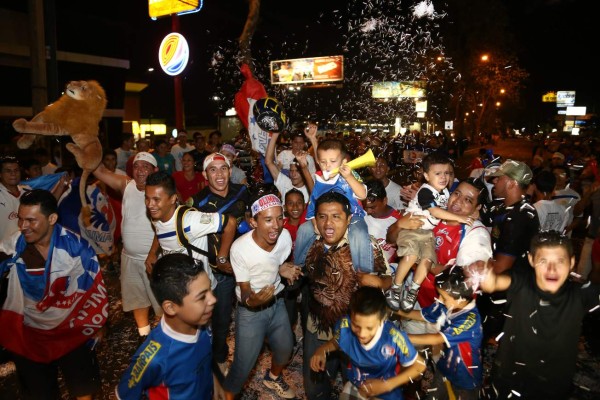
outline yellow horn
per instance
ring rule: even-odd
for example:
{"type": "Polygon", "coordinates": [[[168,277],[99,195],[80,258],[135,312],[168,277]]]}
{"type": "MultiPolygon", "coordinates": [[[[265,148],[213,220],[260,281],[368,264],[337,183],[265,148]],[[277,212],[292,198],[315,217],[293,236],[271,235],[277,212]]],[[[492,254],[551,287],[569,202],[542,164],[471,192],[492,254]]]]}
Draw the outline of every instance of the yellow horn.
{"type": "MultiPolygon", "coordinates": [[[[357,158],[350,161],[345,164],[354,170],[368,166],[372,166],[376,164],[376,160],[373,153],[370,148],[367,152],[357,158]]],[[[339,168],[335,168],[327,174],[326,179],[329,179],[330,177],[334,176],[339,172],[339,168]]],[[[325,176],[325,171],[324,174],[325,176]]]]}

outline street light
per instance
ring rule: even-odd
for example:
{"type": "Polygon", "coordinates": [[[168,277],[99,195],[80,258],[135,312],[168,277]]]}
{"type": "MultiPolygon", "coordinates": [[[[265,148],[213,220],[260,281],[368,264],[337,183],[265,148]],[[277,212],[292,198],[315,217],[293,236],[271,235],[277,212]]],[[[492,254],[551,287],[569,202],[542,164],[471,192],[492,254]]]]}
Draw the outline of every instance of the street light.
{"type": "Polygon", "coordinates": [[[485,62],[489,61],[489,57],[488,54],[483,54],[480,59],[485,62]]]}

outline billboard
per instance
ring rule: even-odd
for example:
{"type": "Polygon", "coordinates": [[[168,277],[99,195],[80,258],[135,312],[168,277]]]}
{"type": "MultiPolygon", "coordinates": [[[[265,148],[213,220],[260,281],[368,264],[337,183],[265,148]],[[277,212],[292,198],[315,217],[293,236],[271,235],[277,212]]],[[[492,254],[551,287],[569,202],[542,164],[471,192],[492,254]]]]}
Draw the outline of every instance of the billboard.
{"type": "Polygon", "coordinates": [[[557,107],[561,107],[574,106],[575,102],[575,96],[576,92],[574,91],[559,91],[557,92],[556,101],[556,105],[557,107]]]}
{"type": "Polygon", "coordinates": [[[572,107],[570,106],[566,108],[566,115],[569,116],[585,116],[586,114],[586,108],[588,107],[572,107]]]}
{"type": "Polygon", "coordinates": [[[203,0],[148,0],[149,17],[154,19],[159,17],[172,15],[175,14],[179,15],[198,11],[202,8],[203,0]]]}
{"type": "Polygon", "coordinates": [[[372,98],[418,98],[426,96],[426,81],[403,81],[401,82],[374,82],[372,88],[372,98]]]}
{"type": "Polygon", "coordinates": [[[308,83],[331,82],[341,81],[344,79],[343,70],[343,56],[330,56],[328,57],[319,57],[283,60],[271,61],[270,65],[271,71],[271,84],[289,84],[308,83]]]}

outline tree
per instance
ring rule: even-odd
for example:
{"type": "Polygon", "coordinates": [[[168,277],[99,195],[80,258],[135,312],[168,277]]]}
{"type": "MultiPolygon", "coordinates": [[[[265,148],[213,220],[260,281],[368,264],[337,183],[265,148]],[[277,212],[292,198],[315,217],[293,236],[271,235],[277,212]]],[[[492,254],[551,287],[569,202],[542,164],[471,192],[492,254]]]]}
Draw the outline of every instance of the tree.
{"type": "Polygon", "coordinates": [[[472,136],[483,132],[490,134],[498,129],[497,122],[499,116],[498,111],[500,107],[506,107],[507,103],[518,104],[524,80],[528,77],[528,73],[518,66],[518,61],[514,55],[507,55],[497,52],[492,55],[486,54],[472,61],[469,78],[469,85],[466,86],[464,100],[466,108],[475,111],[474,131],[470,132],[472,136]]]}

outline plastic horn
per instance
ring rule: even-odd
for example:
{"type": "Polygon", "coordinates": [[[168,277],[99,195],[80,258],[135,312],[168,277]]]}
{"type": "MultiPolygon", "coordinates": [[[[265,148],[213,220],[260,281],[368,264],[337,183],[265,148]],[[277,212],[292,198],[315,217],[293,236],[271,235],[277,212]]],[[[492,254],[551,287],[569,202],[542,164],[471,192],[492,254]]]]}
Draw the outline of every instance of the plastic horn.
{"type": "MultiPolygon", "coordinates": [[[[370,148],[366,153],[357,158],[350,161],[345,164],[354,170],[365,167],[372,166],[376,164],[376,160],[373,153],[370,148]]],[[[330,171],[323,171],[323,175],[326,180],[334,176],[339,172],[339,168],[335,168],[330,171]]]]}

